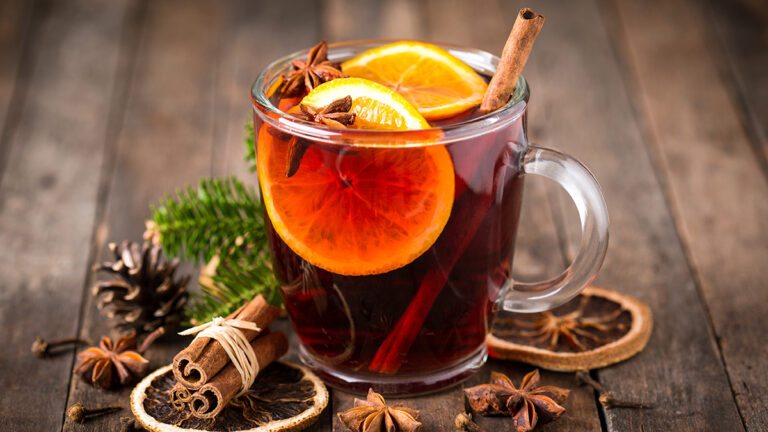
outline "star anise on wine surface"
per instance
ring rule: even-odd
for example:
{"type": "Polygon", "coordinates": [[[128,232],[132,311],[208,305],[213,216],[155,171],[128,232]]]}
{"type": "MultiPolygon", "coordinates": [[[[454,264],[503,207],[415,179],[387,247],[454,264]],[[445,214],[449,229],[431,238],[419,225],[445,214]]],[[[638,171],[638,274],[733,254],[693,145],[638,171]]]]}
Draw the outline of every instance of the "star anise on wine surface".
{"type": "Polygon", "coordinates": [[[559,419],[566,410],[561,406],[567,399],[571,391],[553,386],[539,386],[540,378],[538,369],[526,374],[519,388],[515,387],[511,380],[504,374],[492,372],[490,383],[472,387],[464,390],[471,408],[482,415],[504,415],[513,417],[517,432],[526,432],[531,430],[538,424],[543,424],[559,419]]]}
{"type": "Polygon", "coordinates": [[[494,330],[494,334],[501,336],[514,336],[530,340],[536,346],[545,347],[551,351],[562,351],[563,344],[575,352],[582,352],[600,345],[605,345],[629,330],[629,325],[621,319],[626,310],[619,305],[613,309],[599,310],[600,315],[588,316],[584,315],[587,307],[593,296],[581,295],[579,304],[574,310],[558,315],[558,310],[541,312],[536,314],[527,314],[524,319],[509,318],[500,320],[510,328],[502,330],[494,330]]]}
{"type": "Polygon", "coordinates": [[[137,344],[135,333],[119,338],[115,344],[109,337],[102,337],[99,346],[86,349],[76,355],[81,362],[74,371],[85,381],[107,390],[117,383],[123,385],[130,383],[133,379],[141,377],[146,374],[149,363],[142,355],[135,351],[137,344]]]}
{"type": "Polygon", "coordinates": [[[352,97],[348,95],[332,102],[324,108],[317,109],[307,105],[301,104],[299,106],[301,112],[296,115],[300,118],[333,127],[344,128],[353,125],[357,114],[349,112],[352,106],[352,97]]]}
{"type": "Polygon", "coordinates": [[[284,83],[281,93],[281,97],[288,97],[297,96],[304,91],[308,92],[322,83],[338,78],[347,77],[341,72],[339,64],[332,62],[327,59],[328,47],[326,41],[324,40],[310,50],[306,60],[292,60],[292,70],[283,76],[284,83]]]}
{"type": "Polygon", "coordinates": [[[410,408],[389,406],[381,395],[369,389],[366,400],[355,399],[353,408],[338,415],[339,420],[349,430],[355,432],[413,432],[421,430],[422,424],[416,420],[419,412],[410,408]]]}
{"type": "MultiPolygon", "coordinates": [[[[315,108],[302,104],[299,105],[300,111],[294,115],[297,117],[309,121],[323,124],[331,127],[344,128],[353,124],[357,114],[349,112],[352,106],[352,99],[349,95],[332,102],[324,108],[315,108]]],[[[290,178],[298,171],[301,159],[310,145],[310,141],[297,136],[292,136],[289,142],[285,175],[290,178]]]]}

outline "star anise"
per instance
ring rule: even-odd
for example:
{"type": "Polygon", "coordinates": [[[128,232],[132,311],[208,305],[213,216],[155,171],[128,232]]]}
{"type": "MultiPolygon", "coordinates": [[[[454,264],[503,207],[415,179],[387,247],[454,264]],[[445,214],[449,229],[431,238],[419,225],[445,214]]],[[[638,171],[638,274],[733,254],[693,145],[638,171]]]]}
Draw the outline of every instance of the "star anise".
{"type": "Polygon", "coordinates": [[[587,295],[581,295],[578,307],[574,310],[561,315],[548,311],[526,316],[526,320],[511,318],[505,323],[511,325],[512,330],[494,330],[494,334],[505,336],[516,336],[529,339],[537,346],[545,345],[550,351],[561,350],[560,346],[562,341],[573,350],[581,352],[588,349],[586,342],[591,346],[608,344],[612,340],[601,336],[611,332],[626,333],[629,329],[628,325],[619,321],[620,316],[626,312],[625,308],[620,307],[597,316],[585,316],[585,310],[591,298],[587,295]]]}
{"type": "Polygon", "coordinates": [[[115,344],[109,337],[102,337],[99,346],[86,349],[77,355],[81,363],[74,371],[85,381],[105,389],[111,388],[115,384],[125,385],[133,380],[146,374],[149,362],[140,354],[134,350],[137,345],[135,332],[120,338],[115,344]]]}
{"type": "Polygon", "coordinates": [[[332,62],[327,59],[328,47],[326,41],[324,40],[310,50],[306,61],[297,59],[292,61],[293,70],[283,76],[284,83],[281,93],[281,97],[288,97],[297,96],[304,91],[309,92],[321,83],[338,78],[347,77],[341,72],[339,64],[332,62]]]}
{"type": "Polygon", "coordinates": [[[348,95],[332,102],[324,108],[318,109],[302,104],[298,105],[301,111],[297,116],[306,120],[324,124],[331,127],[344,128],[353,124],[357,114],[348,112],[352,106],[352,97],[348,95]]]}
{"type": "Polygon", "coordinates": [[[464,390],[470,405],[475,411],[483,415],[500,415],[513,416],[517,432],[526,432],[531,430],[538,424],[542,424],[557,420],[566,410],[562,406],[571,391],[553,386],[539,386],[540,377],[538,368],[524,376],[520,388],[516,388],[509,378],[503,374],[492,371],[490,383],[472,387],[464,390]]]}
{"type": "MultiPolygon", "coordinates": [[[[324,108],[315,108],[303,104],[299,104],[300,112],[295,114],[298,117],[308,121],[319,123],[332,127],[345,128],[353,124],[357,114],[349,112],[352,105],[352,99],[349,95],[332,102],[324,108]]],[[[310,145],[310,141],[294,135],[289,141],[289,145],[285,175],[289,177],[293,176],[299,168],[301,159],[310,145]]]]}
{"type": "Polygon", "coordinates": [[[338,418],[347,429],[354,432],[376,432],[380,431],[395,432],[415,432],[421,429],[422,424],[416,420],[419,411],[404,407],[396,407],[388,406],[381,395],[370,389],[366,400],[355,399],[353,408],[343,413],[338,413],[338,418]]]}

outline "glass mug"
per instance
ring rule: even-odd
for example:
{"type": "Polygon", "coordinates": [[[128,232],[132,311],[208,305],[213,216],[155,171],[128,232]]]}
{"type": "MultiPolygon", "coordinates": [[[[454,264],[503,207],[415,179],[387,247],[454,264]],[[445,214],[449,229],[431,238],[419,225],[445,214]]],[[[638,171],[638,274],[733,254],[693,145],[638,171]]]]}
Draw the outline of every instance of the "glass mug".
{"type": "MultiPolygon", "coordinates": [[[[486,360],[485,338],[498,308],[514,312],[536,312],[553,308],[570,300],[592,281],[601,266],[607,248],[609,220],[599,184],[580,162],[558,151],[529,144],[526,132],[526,109],[531,91],[522,75],[509,102],[496,112],[447,122],[428,130],[378,131],[327,128],[284,114],[278,101],[266,96],[279,77],[290,69],[292,60],[307,57],[305,50],[273,62],[258,77],[251,90],[259,177],[265,209],[265,226],[276,275],[281,283],[286,309],[300,342],[300,357],[331,386],[362,394],[370,387],[386,395],[400,396],[430,393],[469,378],[486,360]],[[519,283],[511,278],[512,261],[525,176],[540,175],[558,182],[574,200],[581,221],[582,235],[580,249],[572,264],[561,275],[540,283],[519,283]],[[281,175],[292,144],[301,141],[306,148],[295,176],[281,175]],[[424,226],[422,209],[450,208],[450,215],[424,226]],[[437,178],[440,187],[419,187],[424,178],[437,178]],[[413,246],[422,235],[433,236],[420,249],[413,246]],[[353,207],[347,197],[357,197],[367,204],[353,207]],[[373,168],[376,173],[361,181],[360,173],[373,168]],[[356,265],[370,270],[356,275],[356,265]]],[[[487,78],[493,75],[499,58],[484,51],[443,44],[439,45],[487,78]]],[[[357,41],[330,45],[329,60],[339,62],[391,41],[357,41]]]]}

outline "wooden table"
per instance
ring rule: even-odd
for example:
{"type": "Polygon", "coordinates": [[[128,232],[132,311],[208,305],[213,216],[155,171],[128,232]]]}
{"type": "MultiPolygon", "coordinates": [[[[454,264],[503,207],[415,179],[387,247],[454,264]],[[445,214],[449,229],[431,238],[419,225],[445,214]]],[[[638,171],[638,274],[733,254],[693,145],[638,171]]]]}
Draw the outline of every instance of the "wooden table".
{"type": "MultiPolygon", "coordinates": [[[[242,160],[242,127],[249,114],[248,86],[269,59],[310,46],[322,38],[332,41],[378,37],[415,38],[453,42],[499,53],[521,2],[440,0],[379,2],[375,0],[213,1],[193,0],[0,1],[0,329],[5,340],[0,356],[0,431],[117,430],[118,414],[77,425],[63,415],[71,403],[127,405],[128,390],[101,392],[73,377],[74,351],[44,361],[33,358],[28,346],[38,334],[50,340],[75,335],[97,338],[108,332],[89,292],[92,263],[105,256],[106,241],[140,238],[149,203],[202,176],[232,174],[255,182],[242,160]]],[[[763,272],[768,266],[768,2],[741,0],[724,5],[714,0],[587,1],[567,2],[549,0],[527,3],[548,18],[525,73],[531,83],[530,134],[534,142],[563,149],[587,163],[603,186],[612,221],[610,250],[596,284],[630,294],[651,305],[656,325],[648,347],[631,360],[596,372],[597,378],[620,397],[654,403],[653,410],[602,409],[593,393],[568,374],[544,372],[542,381],[574,389],[564,418],[539,430],[559,431],[768,430],[768,283],[763,272]]],[[[521,279],[535,279],[561,271],[577,245],[576,214],[561,191],[533,178],[528,182],[514,274],[521,279]]],[[[404,402],[422,410],[425,430],[452,430],[452,418],[465,408],[461,386],[433,395],[404,402]]],[[[351,406],[352,396],[333,391],[331,404],[314,431],[341,430],[334,413],[351,406]]],[[[531,366],[493,361],[465,385],[485,382],[491,369],[503,371],[518,381],[531,366]]],[[[160,343],[148,353],[154,367],[167,362],[184,341],[160,343]]],[[[488,431],[509,430],[508,419],[481,419],[488,431]]]]}

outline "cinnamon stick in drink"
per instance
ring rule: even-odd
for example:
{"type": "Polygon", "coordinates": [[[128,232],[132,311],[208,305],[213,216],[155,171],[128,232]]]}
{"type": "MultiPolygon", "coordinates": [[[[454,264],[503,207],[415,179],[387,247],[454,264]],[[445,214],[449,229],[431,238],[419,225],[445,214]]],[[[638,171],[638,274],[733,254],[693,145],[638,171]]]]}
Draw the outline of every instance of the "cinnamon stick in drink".
{"type": "MultiPolygon", "coordinates": [[[[489,200],[472,207],[472,214],[466,219],[470,221],[464,228],[464,232],[456,236],[458,241],[445,250],[445,255],[440,256],[443,267],[432,268],[425,276],[415,296],[391,332],[379,348],[368,368],[375,372],[389,374],[397,373],[405,356],[410,350],[434,302],[443,288],[454,265],[476,233],[491,204],[489,200]]],[[[504,47],[500,62],[484,96],[480,110],[486,113],[502,108],[508,101],[531,51],[535,39],[544,23],[544,16],[535,13],[529,9],[525,8],[520,10],[510,35],[504,47]]],[[[476,174],[486,167],[478,167],[476,174]]],[[[464,207],[456,205],[460,210],[464,207]]],[[[450,234],[446,238],[454,238],[450,234]]]]}
{"type": "MultiPolygon", "coordinates": [[[[194,416],[200,418],[212,418],[218,415],[221,411],[240,390],[242,384],[241,375],[231,362],[193,394],[189,403],[194,416]]],[[[251,344],[257,359],[258,366],[261,371],[273,361],[285,354],[288,348],[288,342],[284,333],[280,332],[264,334],[254,339],[251,344]]]]}
{"type": "MultiPolygon", "coordinates": [[[[216,341],[207,337],[198,337],[186,348],[177,354],[173,360],[173,372],[178,382],[192,390],[198,389],[208,382],[231,361],[222,346],[216,341]]],[[[268,304],[263,295],[259,295],[248,303],[230,315],[226,319],[236,319],[253,322],[261,329],[266,329],[279,315],[279,309],[268,304]]],[[[248,341],[253,341],[260,333],[256,331],[244,329],[240,330],[248,341]]]]}
{"type": "Polygon", "coordinates": [[[526,63],[534,42],[544,23],[545,16],[534,13],[531,9],[525,8],[520,10],[504,48],[496,71],[490,82],[481,104],[480,111],[484,113],[488,113],[499,109],[509,101],[519,77],[526,63]]]}

